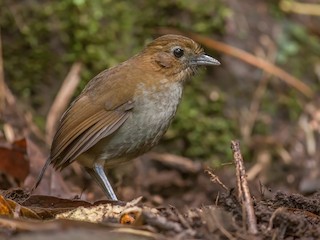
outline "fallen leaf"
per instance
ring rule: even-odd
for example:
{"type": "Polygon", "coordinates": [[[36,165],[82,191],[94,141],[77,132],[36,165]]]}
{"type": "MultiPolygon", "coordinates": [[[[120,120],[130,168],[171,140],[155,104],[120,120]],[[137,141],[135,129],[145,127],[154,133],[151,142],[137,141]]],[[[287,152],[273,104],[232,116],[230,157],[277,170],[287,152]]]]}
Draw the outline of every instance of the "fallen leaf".
{"type": "Polygon", "coordinates": [[[23,182],[28,175],[29,173],[29,162],[27,158],[26,157],[26,141],[27,140],[23,139],[15,142],[10,146],[9,147],[5,146],[1,146],[0,149],[0,171],[11,176],[15,178],[21,182],[23,182]]]}

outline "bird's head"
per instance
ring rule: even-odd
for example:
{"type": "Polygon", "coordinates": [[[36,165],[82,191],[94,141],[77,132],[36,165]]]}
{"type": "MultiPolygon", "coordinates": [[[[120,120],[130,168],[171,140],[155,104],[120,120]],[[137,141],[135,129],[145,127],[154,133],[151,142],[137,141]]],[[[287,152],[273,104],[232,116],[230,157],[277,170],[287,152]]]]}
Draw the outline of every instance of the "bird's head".
{"type": "Polygon", "coordinates": [[[148,44],[142,53],[142,56],[147,56],[148,60],[152,65],[155,70],[160,72],[174,81],[182,81],[191,75],[193,75],[199,66],[216,65],[220,65],[219,61],[205,54],[204,51],[200,45],[191,39],[183,36],[177,35],[165,35],[155,39],[152,43],[148,44]]]}

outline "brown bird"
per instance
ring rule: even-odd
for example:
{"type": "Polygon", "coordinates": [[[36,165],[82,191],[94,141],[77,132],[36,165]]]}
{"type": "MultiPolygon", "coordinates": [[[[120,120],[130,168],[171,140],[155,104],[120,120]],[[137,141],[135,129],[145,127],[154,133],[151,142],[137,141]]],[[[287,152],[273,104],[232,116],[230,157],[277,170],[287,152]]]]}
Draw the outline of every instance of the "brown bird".
{"type": "Polygon", "coordinates": [[[165,35],[156,39],[145,47],[143,51],[117,66],[103,71],[91,80],[82,92],[73,102],[62,117],[52,143],[50,155],[37,180],[35,187],[39,184],[48,165],[52,164],[56,170],[61,170],[73,162],[76,161],[82,165],[100,185],[109,199],[118,200],[106,175],[104,169],[132,159],[144,153],[157,144],[168,128],[175,114],[180,101],[185,80],[195,73],[199,66],[220,64],[217,60],[205,54],[200,45],[187,37],[176,35],[165,35]]]}

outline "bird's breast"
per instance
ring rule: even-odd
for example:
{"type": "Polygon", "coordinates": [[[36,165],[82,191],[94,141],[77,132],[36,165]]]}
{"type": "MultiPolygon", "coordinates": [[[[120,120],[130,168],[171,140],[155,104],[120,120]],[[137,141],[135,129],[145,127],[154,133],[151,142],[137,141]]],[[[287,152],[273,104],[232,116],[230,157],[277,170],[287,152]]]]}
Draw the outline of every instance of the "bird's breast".
{"type": "Polygon", "coordinates": [[[132,156],[136,156],[147,151],[157,143],[167,130],[177,110],[181,98],[183,87],[181,83],[168,83],[164,81],[163,85],[154,88],[140,84],[138,87],[139,94],[134,96],[134,106],[131,115],[121,127],[114,135],[105,148],[104,157],[105,159],[116,158],[120,158],[124,155],[132,156]]]}
{"type": "Polygon", "coordinates": [[[139,87],[142,89],[141,94],[135,98],[135,106],[133,110],[133,114],[132,119],[135,126],[139,127],[139,133],[143,135],[145,133],[150,133],[145,136],[147,139],[150,135],[151,140],[156,133],[162,132],[164,128],[166,130],[175,114],[181,98],[182,92],[182,84],[178,83],[165,83],[161,86],[156,88],[146,88],[145,90],[143,85],[139,87]]]}

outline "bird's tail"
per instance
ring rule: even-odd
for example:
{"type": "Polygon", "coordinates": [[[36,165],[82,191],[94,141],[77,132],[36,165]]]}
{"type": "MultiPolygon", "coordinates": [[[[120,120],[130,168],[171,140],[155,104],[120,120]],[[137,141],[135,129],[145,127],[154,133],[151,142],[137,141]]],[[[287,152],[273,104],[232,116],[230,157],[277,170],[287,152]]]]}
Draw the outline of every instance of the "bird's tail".
{"type": "Polygon", "coordinates": [[[50,165],[51,161],[50,157],[48,157],[45,164],[42,169],[34,185],[31,190],[31,193],[37,188],[41,181],[45,172],[49,165],[50,165]]]}

